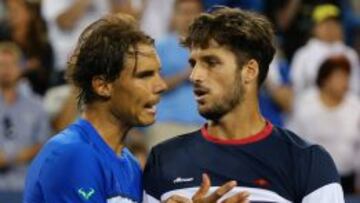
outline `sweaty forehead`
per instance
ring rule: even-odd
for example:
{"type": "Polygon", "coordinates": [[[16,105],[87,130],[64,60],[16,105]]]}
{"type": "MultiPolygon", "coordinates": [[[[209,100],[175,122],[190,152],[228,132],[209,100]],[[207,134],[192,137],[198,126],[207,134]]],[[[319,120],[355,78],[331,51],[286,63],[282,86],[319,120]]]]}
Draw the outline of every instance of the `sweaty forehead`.
{"type": "Polygon", "coordinates": [[[157,68],[155,69],[160,68],[160,61],[157,53],[155,49],[152,45],[144,45],[140,44],[136,49],[136,50],[132,48],[129,50],[129,54],[127,56],[126,63],[128,67],[135,67],[136,65],[136,70],[132,70],[135,72],[139,70],[147,69],[150,68],[152,69],[157,68]]]}
{"type": "Polygon", "coordinates": [[[206,48],[198,47],[192,47],[190,50],[190,58],[196,59],[194,58],[200,58],[206,56],[216,56],[221,57],[232,53],[231,52],[227,47],[219,45],[218,43],[214,41],[210,41],[208,46],[206,48]]]}
{"type": "Polygon", "coordinates": [[[153,45],[143,44],[139,44],[135,47],[130,47],[129,50],[130,55],[132,55],[136,53],[139,55],[146,56],[156,55],[157,54],[155,49],[153,45]]]}

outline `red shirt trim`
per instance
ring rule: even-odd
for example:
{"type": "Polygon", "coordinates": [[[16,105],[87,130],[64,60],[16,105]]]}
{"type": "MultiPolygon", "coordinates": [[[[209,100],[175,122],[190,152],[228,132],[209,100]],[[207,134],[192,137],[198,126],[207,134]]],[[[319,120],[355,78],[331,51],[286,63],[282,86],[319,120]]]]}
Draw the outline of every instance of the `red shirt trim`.
{"type": "Polygon", "coordinates": [[[204,125],[201,129],[202,136],[207,140],[211,142],[219,144],[232,145],[239,145],[248,144],[252,143],[257,142],[264,139],[270,135],[272,131],[273,127],[273,125],[269,122],[267,120],[266,125],[263,130],[255,134],[245,138],[233,139],[222,139],[209,134],[207,130],[207,124],[204,125]]]}

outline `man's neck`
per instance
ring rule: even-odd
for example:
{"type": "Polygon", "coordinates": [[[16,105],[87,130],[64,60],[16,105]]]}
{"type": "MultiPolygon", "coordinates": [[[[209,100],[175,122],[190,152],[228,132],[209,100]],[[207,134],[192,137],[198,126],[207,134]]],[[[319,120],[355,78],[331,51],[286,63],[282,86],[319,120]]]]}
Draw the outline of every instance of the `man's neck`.
{"type": "Polygon", "coordinates": [[[126,125],[120,121],[107,111],[106,108],[94,105],[86,106],[83,113],[82,112],[82,117],[90,122],[107,144],[113,149],[115,153],[119,154],[124,146],[123,140],[125,139],[127,133],[130,129],[130,126],[126,125]]]}
{"type": "Polygon", "coordinates": [[[258,102],[253,100],[247,100],[237,106],[237,107],[217,121],[209,121],[208,126],[208,133],[221,139],[240,139],[248,137],[256,134],[263,130],[266,125],[265,119],[261,116],[258,105],[258,102]]]}
{"type": "Polygon", "coordinates": [[[11,105],[15,103],[17,98],[17,94],[16,87],[8,87],[6,88],[0,88],[1,90],[2,96],[5,104],[7,105],[11,105]]]}

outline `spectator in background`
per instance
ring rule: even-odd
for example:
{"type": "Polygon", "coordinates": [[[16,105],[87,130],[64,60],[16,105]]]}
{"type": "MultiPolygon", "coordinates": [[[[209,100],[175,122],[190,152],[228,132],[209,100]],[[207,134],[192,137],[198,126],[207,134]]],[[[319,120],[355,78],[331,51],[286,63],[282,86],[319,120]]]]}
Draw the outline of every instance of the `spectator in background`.
{"type": "Polygon", "coordinates": [[[274,24],[277,34],[280,38],[280,43],[285,55],[287,60],[291,61],[293,57],[294,53],[297,49],[305,44],[310,37],[311,33],[312,25],[312,12],[315,7],[322,4],[331,4],[335,5],[339,7],[344,0],[301,0],[266,0],[263,5],[264,9],[264,12],[274,24]]]}
{"type": "Polygon", "coordinates": [[[284,51],[285,56],[289,61],[292,56],[294,51],[305,43],[308,38],[309,25],[307,16],[304,12],[304,10],[307,10],[307,3],[303,0],[268,0],[264,1],[263,10],[264,14],[271,20],[274,25],[276,33],[279,39],[280,46],[284,51]]]}
{"type": "Polygon", "coordinates": [[[49,89],[44,97],[43,102],[44,108],[48,115],[49,115],[51,126],[53,133],[59,132],[71,123],[76,120],[79,115],[76,98],[78,94],[76,89],[72,86],[68,84],[64,84],[59,86],[53,87],[49,89]]]}
{"type": "Polygon", "coordinates": [[[173,9],[173,7],[175,0],[148,0],[145,5],[145,6],[142,17],[140,22],[140,26],[142,30],[143,30],[151,36],[156,40],[157,40],[163,37],[168,33],[168,29],[170,24],[170,19],[172,15],[173,9]]]}
{"type": "Polygon", "coordinates": [[[342,0],[341,2],[341,6],[344,12],[343,11],[344,24],[346,39],[346,43],[355,48],[359,54],[359,47],[355,47],[358,45],[356,44],[359,39],[360,21],[360,1],[356,0],[342,0]]]}
{"type": "Polygon", "coordinates": [[[0,21],[1,23],[4,19],[5,17],[5,5],[3,1],[0,1],[0,21]]]}
{"type": "Polygon", "coordinates": [[[279,47],[269,67],[269,72],[264,84],[260,89],[259,94],[259,104],[260,110],[264,117],[274,124],[274,125],[282,127],[286,123],[287,113],[291,111],[293,100],[293,94],[290,83],[289,76],[289,66],[285,58],[282,53],[279,47]]]}
{"type": "Polygon", "coordinates": [[[22,50],[24,54],[24,64],[25,68],[22,74],[29,80],[32,90],[39,95],[43,95],[48,88],[50,75],[53,68],[53,54],[51,45],[49,43],[45,23],[40,14],[40,7],[39,3],[35,3],[23,0],[13,0],[9,1],[6,1],[7,15],[7,20],[0,37],[3,40],[15,42],[22,50]]]}
{"type": "Polygon", "coordinates": [[[300,95],[307,89],[315,86],[315,80],[321,63],[328,57],[333,54],[344,54],[348,59],[351,65],[350,89],[359,94],[360,75],[359,59],[355,51],[351,48],[345,45],[343,41],[343,34],[341,24],[339,20],[340,15],[340,11],[337,7],[327,4],[318,6],[314,9],[312,17],[315,24],[313,28],[313,32],[314,36],[308,41],[306,45],[302,47],[296,52],[291,65],[291,73],[295,97],[300,95]]]}
{"type": "Polygon", "coordinates": [[[41,101],[36,97],[23,94],[19,89],[19,79],[21,75],[20,61],[21,57],[21,51],[14,43],[8,42],[1,42],[0,45],[0,190],[19,190],[23,189],[26,167],[29,161],[33,158],[40,148],[42,143],[49,137],[49,130],[48,119],[42,107],[41,101]]]}
{"type": "Polygon", "coordinates": [[[180,44],[180,38],[184,36],[187,32],[188,27],[194,18],[198,16],[202,10],[202,5],[200,0],[176,0],[174,6],[174,10],[172,18],[172,32],[165,37],[159,40],[156,46],[162,65],[162,73],[168,86],[168,91],[164,94],[158,106],[157,123],[152,126],[148,129],[149,136],[145,136],[148,140],[148,145],[151,147],[158,143],[167,139],[174,135],[185,133],[196,129],[202,124],[203,120],[197,112],[196,108],[196,104],[193,96],[191,84],[188,80],[190,71],[190,67],[188,61],[189,51],[180,44]]]}
{"type": "Polygon", "coordinates": [[[294,109],[294,118],[289,126],[297,133],[306,136],[309,140],[319,144],[325,147],[333,157],[337,167],[341,176],[341,182],[345,193],[354,193],[354,187],[355,173],[354,158],[356,154],[355,144],[360,141],[360,101],[358,97],[349,91],[349,84],[351,72],[351,64],[345,56],[332,56],[324,61],[319,70],[316,80],[316,88],[308,90],[302,95],[294,109]]]}
{"type": "Polygon", "coordinates": [[[5,35],[4,34],[7,32],[8,29],[8,26],[6,17],[7,11],[6,5],[4,0],[1,0],[0,3],[0,37],[5,35]]]}
{"type": "MultiPolygon", "coordinates": [[[[157,40],[163,38],[166,34],[168,32],[168,28],[171,23],[169,19],[171,18],[172,14],[173,7],[175,0],[148,0],[145,4],[144,2],[145,7],[143,13],[141,23],[141,27],[144,31],[152,36],[157,40]]],[[[232,7],[238,7],[244,9],[260,12],[264,9],[264,0],[200,0],[202,3],[205,10],[210,8],[215,5],[220,5],[232,7]]]]}
{"type": "MultiPolygon", "coordinates": [[[[111,11],[112,8],[110,3],[116,1],[108,0],[71,0],[65,1],[47,0],[43,0],[42,5],[42,13],[46,21],[49,28],[49,37],[54,48],[55,58],[55,71],[53,75],[51,83],[57,87],[50,88],[45,95],[44,100],[44,106],[46,111],[50,116],[52,129],[55,133],[60,131],[75,120],[78,114],[76,106],[76,99],[72,89],[65,81],[64,72],[67,66],[66,62],[67,62],[70,55],[82,30],[89,24],[111,11]]],[[[121,8],[113,7],[114,11],[121,8]]]]}
{"type": "Polygon", "coordinates": [[[55,57],[55,69],[56,73],[54,74],[53,83],[56,85],[65,83],[64,78],[64,71],[66,67],[66,63],[82,30],[89,24],[111,11],[110,0],[69,0],[65,1],[51,0],[42,0],[42,13],[47,23],[49,30],[49,35],[51,43],[54,49],[55,57]]]}
{"type": "MultiPolygon", "coordinates": [[[[115,13],[123,13],[131,15],[136,18],[139,19],[141,19],[143,12],[144,9],[148,2],[148,0],[111,0],[113,1],[112,6],[112,12],[115,13]]],[[[150,0],[152,1],[154,0],[150,0]]]]}

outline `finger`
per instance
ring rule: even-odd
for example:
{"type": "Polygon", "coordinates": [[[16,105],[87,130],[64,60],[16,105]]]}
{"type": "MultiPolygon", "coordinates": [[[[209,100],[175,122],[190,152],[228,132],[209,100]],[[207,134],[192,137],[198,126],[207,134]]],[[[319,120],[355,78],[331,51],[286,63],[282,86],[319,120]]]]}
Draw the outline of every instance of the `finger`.
{"type": "Polygon", "coordinates": [[[175,201],[171,198],[170,198],[166,200],[161,202],[162,203],[178,203],[175,201]]]}
{"type": "Polygon", "coordinates": [[[246,192],[242,192],[238,193],[224,200],[222,203],[247,203],[248,201],[248,199],[250,195],[250,193],[246,192]]]}
{"type": "Polygon", "coordinates": [[[237,185],[236,181],[231,181],[227,182],[227,183],[223,185],[210,195],[206,198],[206,202],[215,202],[228,192],[232,189],[237,185]]]}
{"type": "Polygon", "coordinates": [[[204,173],[203,175],[202,173],[202,183],[200,187],[192,198],[193,202],[194,201],[198,199],[203,198],[208,192],[210,188],[211,184],[211,183],[210,179],[208,175],[204,173]]]}
{"type": "Polygon", "coordinates": [[[179,195],[174,195],[172,196],[165,201],[163,202],[166,203],[191,203],[191,200],[187,198],[183,197],[179,195]]]}

